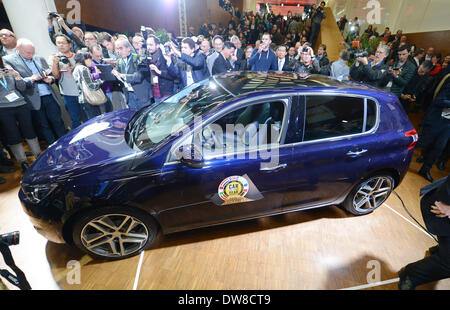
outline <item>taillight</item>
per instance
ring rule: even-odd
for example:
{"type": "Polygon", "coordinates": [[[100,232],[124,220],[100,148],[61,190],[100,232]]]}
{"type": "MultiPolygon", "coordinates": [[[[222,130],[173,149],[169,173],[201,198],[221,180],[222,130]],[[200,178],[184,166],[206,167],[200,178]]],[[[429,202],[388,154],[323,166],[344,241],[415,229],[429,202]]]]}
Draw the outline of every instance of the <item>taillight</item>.
{"type": "Polygon", "coordinates": [[[407,131],[405,134],[406,137],[413,137],[413,142],[409,145],[408,150],[410,150],[414,148],[418,141],[418,134],[416,130],[409,130],[411,131],[407,131]]]}

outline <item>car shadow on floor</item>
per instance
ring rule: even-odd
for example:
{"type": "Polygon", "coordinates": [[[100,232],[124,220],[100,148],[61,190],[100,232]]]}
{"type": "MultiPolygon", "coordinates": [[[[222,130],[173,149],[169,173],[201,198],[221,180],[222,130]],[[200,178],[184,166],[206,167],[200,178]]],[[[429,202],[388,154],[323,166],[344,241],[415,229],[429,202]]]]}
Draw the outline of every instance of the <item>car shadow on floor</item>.
{"type": "Polygon", "coordinates": [[[154,249],[178,246],[186,244],[213,240],[258,232],[285,227],[327,218],[345,218],[353,216],[336,206],[327,206],[327,207],[305,210],[270,216],[249,220],[196,229],[165,235],[160,234],[154,244],[148,249],[154,249]]]}
{"type": "MultiPolygon", "coordinates": [[[[338,207],[334,206],[287,213],[279,215],[270,216],[249,220],[203,228],[196,229],[165,235],[159,234],[153,245],[148,250],[178,246],[193,243],[213,240],[247,234],[299,224],[327,218],[345,218],[354,216],[347,213],[338,207]]],[[[46,253],[50,266],[56,268],[66,268],[66,263],[72,260],[80,261],[86,254],[72,245],[55,243],[48,241],[46,248],[46,253]]],[[[107,262],[109,260],[93,259],[86,264],[94,264],[107,262]]]]}

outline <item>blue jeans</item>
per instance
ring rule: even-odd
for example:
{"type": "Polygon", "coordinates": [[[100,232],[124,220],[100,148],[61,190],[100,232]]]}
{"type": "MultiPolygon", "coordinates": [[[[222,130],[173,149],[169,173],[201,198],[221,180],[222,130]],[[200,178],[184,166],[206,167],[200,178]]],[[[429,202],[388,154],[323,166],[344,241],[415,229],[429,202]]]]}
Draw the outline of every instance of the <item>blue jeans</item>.
{"type": "Polygon", "coordinates": [[[62,98],[64,102],[65,107],[70,117],[72,130],[73,129],[74,129],[81,125],[81,111],[80,105],[78,101],[78,97],[76,96],[72,96],[62,95],[62,98]]]}
{"type": "Polygon", "coordinates": [[[134,92],[128,92],[128,108],[138,110],[145,106],[149,105],[151,103],[150,100],[147,102],[143,102],[138,98],[134,92]]]}

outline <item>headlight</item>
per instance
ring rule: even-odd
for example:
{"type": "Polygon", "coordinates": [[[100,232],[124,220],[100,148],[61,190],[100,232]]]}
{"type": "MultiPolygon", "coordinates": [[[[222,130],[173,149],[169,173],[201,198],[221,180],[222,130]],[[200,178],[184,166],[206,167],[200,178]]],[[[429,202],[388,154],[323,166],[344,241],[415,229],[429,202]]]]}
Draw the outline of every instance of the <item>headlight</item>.
{"type": "Polygon", "coordinates": [[[39,203],[44,199],[52,192],[54,191],[57,186],[57,184],[32,185],[22,184],[22,189],[26,197],[33,203],[39,203]]]}

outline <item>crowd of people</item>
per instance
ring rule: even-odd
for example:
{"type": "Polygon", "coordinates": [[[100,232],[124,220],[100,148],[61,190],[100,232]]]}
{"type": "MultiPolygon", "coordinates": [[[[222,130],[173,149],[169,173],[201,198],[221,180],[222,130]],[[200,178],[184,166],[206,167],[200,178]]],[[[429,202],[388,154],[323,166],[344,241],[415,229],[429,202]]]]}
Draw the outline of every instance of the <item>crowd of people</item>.
{"type": "MultiPolygon", "coordinates": [[[[89,119],[106,112],[124,108],[136,109],[163,100],[185,87],[215,74],[244,70],[259,71],[285,71],[303,74],[322,74],[342,80],[351,80],[369,84],[391,92],[397,96],[407,112],[422,109],[428,111],[422,123],[423,130],[419,145],[424,150],[418,160],[424,162],[420,174],[431,182],[430,168],[437,159],[439,169],[443,169],[449,156],[447,123],[440,123],[441,114],[448,106],[448,65],[450,55],[443,57],[431,47],[415,47],[400,30],[392,36],[388,27],[382,35],[371,25],[360,35],[359,19],[354,19],[337,61],[331,62],[327,54],[327,46],[321,43],[315,52],[312,47],[317,37],[322,20],[326,17],[325,2],[311,6],[303,16],[293,16],[290,10],[286,17],[269,13],[238,12],[228,1],[220,1],[220,5],[232,15],[228,26],[204,23],[197,33],[191,26],[189,36],[178,40],[174,38],[162,43],[150,27],[132,36],[102,32],[84,32],[78,27],[69,27],[61,16],[48,14],[48,33],[58,52],[47,59],[35,54],[33,42],[25,38],[18,39],[12,31],[5,29],[0,30],[1,45],[0,76],[2,83],[0,109],[1,141],[11,158],[15,158],[25,172],[29,163],[21,142],[26,139],[35,157],[41,153],[38,140],[50,145],[69,130],[73,130],[89,119]],[[363,50],[359,44],[364,36],[370,40],[381,38],[376,48],[363,50]],[[63,123],[59,101],[60,94],[71,124],[63,123]],[[100,102],[92,102],[93,93],[100,90],[105,96],[98,96],[100,102]]],[[[0,173],[12,172],[11,163],[2,147],[0,173]]],[[[344,31],[347,20],[345,16],[338,21],[338,28],[344,31]]]]}

